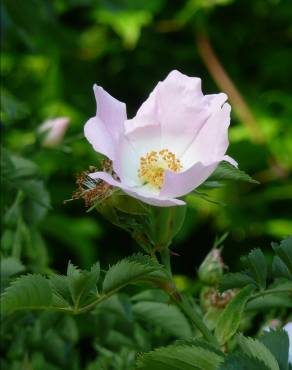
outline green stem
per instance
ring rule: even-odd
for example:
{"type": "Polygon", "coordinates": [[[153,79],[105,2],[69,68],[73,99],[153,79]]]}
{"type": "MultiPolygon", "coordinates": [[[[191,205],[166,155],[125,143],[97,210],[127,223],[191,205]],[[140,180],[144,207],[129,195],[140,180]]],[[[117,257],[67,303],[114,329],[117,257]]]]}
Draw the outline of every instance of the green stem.
{"type": "Polygon", "coordinates": [[[106,294],[99,297],[95,300],[89,304],[77,310],[76,313],[79,314],[84,313],[92,309],[97,305],[103,301],[109,298],[112,294],[106,294]]]}
{"type": "Polygon", "coordinates": [[[170,260],[170,252],[168,248],[165,248],[160,251],[161,260],[166,269],[169,276],[169,284],[161,288],[167,292],[170,297],[172,301],[176,304],[189,319],[191,321],[195,328],[199,330],[207,341],[212,343],[217,346],[218,344],[217,340],[208,328],[204,323],[202,317],[199,315],[197,313],[186,299],[183,297],[181,295],[177,289],[173,280],[171,265],[170,260]]]}
{"type": "Polygon", "coordinates": [[[160,251],[161,261],[164,266],[166,269],[170,279],[173,283],[172,268],[171,270],[170,256],[170,252],[168,248],[166,247],[160,251]]]}
{"type": "Polygon", "coordinates": [[[171,280],[166,284],[160,285],[160,288],[164,290],[169,296],[172,302],[177,305],[186,316],[191,322],[195,328],[199,330],[205,339],[216,346],[219,346],[217,341],[215,337],[204,323],[202,317],[196,312],[188,301],[180,294],[175,285],[171,280]]]}
{"type": "Polygon", "coordinates": [[[204,323],[202,317],[198,315],[194,309],[191,306],[185,299],[180,300],[174,300],[177,305],[185,314],[190,320],[193,324],[202,334],[207,341],[214,344],[214,345],[218,346],[218,343],[215,337],[204,323]]]}

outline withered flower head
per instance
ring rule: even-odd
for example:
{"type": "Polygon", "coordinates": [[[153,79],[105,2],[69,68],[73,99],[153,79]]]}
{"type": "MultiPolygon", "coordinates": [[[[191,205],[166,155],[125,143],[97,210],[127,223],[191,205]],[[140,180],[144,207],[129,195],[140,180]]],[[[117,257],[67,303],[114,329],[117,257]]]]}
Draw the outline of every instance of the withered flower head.
{"type": "MultiPolygon", "coordinates": [[[[90,166],[88,171],[84,171],[77,175],[76,180],[77,189],[72,196],[72,200],[83,199],[86,207],[89,208],[110,197],[115,190],[113,186],[100,179],[92,179],[89,175],[93,172],[97,171],[97,167],[90,166]]],[[[102,171],[109,173],[113,177],[118,179],[116,175],[113,170],[111,161],[106,159],[101,162],[102,171]]]]}

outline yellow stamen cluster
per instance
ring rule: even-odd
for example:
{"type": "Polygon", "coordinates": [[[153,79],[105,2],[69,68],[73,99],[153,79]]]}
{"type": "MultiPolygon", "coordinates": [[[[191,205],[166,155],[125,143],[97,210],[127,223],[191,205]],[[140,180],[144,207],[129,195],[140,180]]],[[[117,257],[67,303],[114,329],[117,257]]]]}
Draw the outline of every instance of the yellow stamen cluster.
{"type": "Polygon", "coordinates": [[[149,184],[158,189],[162,187],[164,180],[164,176],[165,170],[169,170],[175,172],[179,172],[182,168],[180,160],[176,158],[175,154],[174,154],[167,149],[163,149],[158,152],[156,151],[152,151],[145,154],[147,155],[140,157],[140,168],[138,171],[139,176],[145,184],[149,184]]]}

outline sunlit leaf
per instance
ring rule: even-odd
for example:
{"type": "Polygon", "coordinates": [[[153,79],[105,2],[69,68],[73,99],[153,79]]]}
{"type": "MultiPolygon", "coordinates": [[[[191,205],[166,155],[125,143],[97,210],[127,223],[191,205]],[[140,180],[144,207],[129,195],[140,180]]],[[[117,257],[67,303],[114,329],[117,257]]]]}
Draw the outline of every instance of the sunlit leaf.
{"type": "Polygon", "coordinates": [[[251,285],[249,285],[244,288],[229,302],[220,315],[215,329],[215,334],[218,340],[221,345],[225,344],[236,332],[239,326],[244,310],[246,304],[248,299],[251,295],[255,288],[251,285]]]}

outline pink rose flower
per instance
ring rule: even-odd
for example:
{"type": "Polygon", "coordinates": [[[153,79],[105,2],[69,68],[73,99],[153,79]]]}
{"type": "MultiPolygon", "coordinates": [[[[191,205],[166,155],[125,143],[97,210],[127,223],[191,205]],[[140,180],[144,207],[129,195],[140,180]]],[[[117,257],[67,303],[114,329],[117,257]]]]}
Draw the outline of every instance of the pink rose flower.
{"type": "Polygon", "coordinates": [[[164,207],[182,205],[186,202],[176,198],[186,195],[205,181],[212,173],[222,160],[226,160],[236,165],[234,160],[225,155],[228,145],[228,129],[230,122],[230,105],[226,103],[227,97],[224,93],[208,95],[203,95],[199,78],[189,77],[175,70],[168,75],[164,81],[158,83],[148,98],[142,105],[133,119],[127,119],[126,108],[125,104],[115,99],[99,86],[94,86],[97,108],[96,116],[90,119],[85,125],[84,132],[87,139],[96,151],[103,154],[112,160],[113,168],[119,179],[114,179],[110,174],[103,172],[97,172],[90,175],[93,179],[101,179],[113,186],[121,188],[124,192],[151,205],[164,207]]]}
{"type": "Polygon", "coordinates": [[[41,133],[45,134],[42,144],[45,147],[54,147],[60,144],[62,141],[68,127],[70,121],[69,118],[65,117],[58,117],[60,118],[50,119],[41,124],[41,125],[38,130],[40,134],[41,133]]]}

